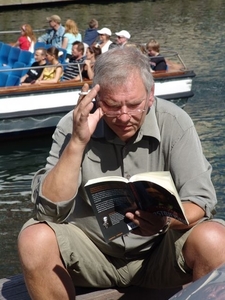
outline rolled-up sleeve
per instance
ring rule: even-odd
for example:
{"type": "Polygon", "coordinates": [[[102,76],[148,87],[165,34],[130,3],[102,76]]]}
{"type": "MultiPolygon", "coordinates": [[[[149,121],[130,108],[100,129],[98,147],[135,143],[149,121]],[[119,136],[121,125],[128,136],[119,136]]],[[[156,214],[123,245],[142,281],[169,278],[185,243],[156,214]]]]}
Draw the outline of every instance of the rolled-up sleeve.
{"type": "MultiPolygon", "coordinates": [[[[53,135],[53,141],[49,156],[48,155],[47,162],[45,168],[40,169],[34,176],[31,187],[32,189],[32,196],[31,200],[35,205],[35,212],[37,220],[43,220],[61,223],[65,221],[73,211],[75,206],[76,194],[70,199],[63,201],[55,203],[45,197],[42,192],[42,186],[45,179],[48,174],[51,170],[56,165],[66,146],[70,138],[70,134],[64,132],[63,125],[67,128],[72,128],[72,113],[69,114],[71,115],[66,118],[61,119],[53,135]]],[[[80,175],[78,185],[80,185],[81,181],[81,173],[80,175]]]]}
{"type": "Polygon", "coordinates": [[[73,198],[66,201],[59,202],[55,203],[43,196],[42,191],[42,185],[44,180],[48,173],[49,172],[45,169],[41,169],[36,173],[32,182],[32,201],[35,205],[35,214],[37,219],[41,221],[45,220],[57,223],[61,223],[65,221],[72,212],[73,212],[75,204],[75,194],[73,198]]]}

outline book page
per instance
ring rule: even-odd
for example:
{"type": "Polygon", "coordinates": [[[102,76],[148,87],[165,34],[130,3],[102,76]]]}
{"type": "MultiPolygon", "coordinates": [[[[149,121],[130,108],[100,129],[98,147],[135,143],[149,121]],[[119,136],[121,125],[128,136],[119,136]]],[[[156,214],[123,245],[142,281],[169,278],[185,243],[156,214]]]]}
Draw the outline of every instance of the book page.
{"type": "Polygon", "coordinates": [[[130,182],[141,181],[149,181],[157,184],[161,186],[167,190],[172,194],[175,195],[176,198],[180,200],[179,194],[178,193],[171,175],[169,171],[160,171],[158,172],[149,172],[137,174],[133,176],[130,178],[130,182]]]}
{"type": "Polygon", "coordinates": [[[114,182],[112,181],[126,182],[127,184],[128,180],[127,179],[121,176],[108,176],[104,177],[101,177],[88,180],[88,181],[85,185],[85,186],[90,185],[97,183],[106,182],[114,182]]]}
{"type": "Polygon", "coordinates": [[[126,212],[131,211],[136,211],[137,207],[135,200],[129,186],[125,183],[121,181],[105,181],[99,182],[89,185],[85,185],[86,191],[91,203],[98,222],[101,229],[104,237],[107,242],[109,242],[114,239],[129,232],[131,230],[138,226],[136,225],[125,217],[126,212]]]}

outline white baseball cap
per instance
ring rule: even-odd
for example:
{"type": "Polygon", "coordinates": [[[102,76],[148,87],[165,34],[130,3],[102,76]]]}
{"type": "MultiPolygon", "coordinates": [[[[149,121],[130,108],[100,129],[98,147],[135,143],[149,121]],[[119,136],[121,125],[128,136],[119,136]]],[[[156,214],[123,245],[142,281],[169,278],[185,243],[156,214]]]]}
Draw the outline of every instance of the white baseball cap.
{"type": "Polygon", "coordinates": [[[126,39],[130,39],[131,36],[129,32],[125,30],[122,30],[119,32],[114,33],[118,36],[123,37],[125,37],[126,39]]]}
{"type": "Polygon", "coordinates": [[[99,30],[97,30],[98,34],[105,34],[109,36],[113,35],[112,34],[111,30],[108,28],[103,28],[99,30]]]}

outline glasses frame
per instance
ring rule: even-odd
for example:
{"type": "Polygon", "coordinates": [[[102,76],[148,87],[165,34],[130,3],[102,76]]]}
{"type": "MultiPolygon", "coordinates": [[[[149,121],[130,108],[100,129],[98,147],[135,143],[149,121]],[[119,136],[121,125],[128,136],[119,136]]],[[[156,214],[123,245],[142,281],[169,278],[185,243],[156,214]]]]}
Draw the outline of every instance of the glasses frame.
{"type": "MultiPolygon", "coordinates": [[[[122,112],[121,110],[121,106],[117,111],[113,111],[107,110],[109,111],[104,110],[104,109],[101,104],[102,102],[104,106],[104,102],[102,100],[98,100],[97,98],[97,101],[102,110],[103,114],[108,117],[111,118],[119,118],[123,115],[125,114],[129,116],[130,118],[137,115],[144,113],[147,109],[145,103],[145,108],[141,109],[142,108],[131,110],[126,111],[128,112],[122,112]]],[[[140,105],[145,101],[147,104],[147,99],[143,99],[138,105],[140,105]]]]}

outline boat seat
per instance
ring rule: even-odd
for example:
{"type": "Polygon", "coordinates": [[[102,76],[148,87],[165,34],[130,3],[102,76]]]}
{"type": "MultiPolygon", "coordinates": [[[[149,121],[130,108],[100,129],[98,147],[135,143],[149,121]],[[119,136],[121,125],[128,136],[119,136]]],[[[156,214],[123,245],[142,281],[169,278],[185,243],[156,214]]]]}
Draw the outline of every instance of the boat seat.
{"type": "Polygon", "coordinates": [[[66,62],[66,59],[67,53],[66,49],[62,48],[59,48],[58,46],[59,54],[59,58],[58,58],[60,63],[63,64],[67,63],[66,62]]]}
{"type": "Polygon", "coordinates": [[[15,62],[12,69],[12,74],[13,75],[20,77],[21,77],[28,72],[28,69],[19,69],[21,68],[25,68],[28,66],[25,63],[17,61],[18,62],[15,62]],[[13,70],[13,69],[17,69],[15,70],[13,70]]]}
{"type": "Polygon", "coordinates": [[[18,58],[18,61],[21,62],[25,63],[28,66],[30,66],[32,57],[32,53],[29,51],[25,50],[21,50],[18,58]]]}
{"type": "Polygon", "coordinates": [[[8,74],[4,72],[0,72],[0,87],[5,87],[6,86],[6,82],[8,78],[8,74]]]}
{"type": "Polygon", "coordinates": [[[0,50],[0,66],[6,65],[8,64],[8,60],[10,49],[11,51],[12,46],[11,46],[7,44],[3,44],[0,50]]]}
{"type": "Polygon", "coordinates": [[[36,42],[34,45],[34,51],[38,48],[46,48],[46,43],[42,42],[36,42]]]}
{"type": "Polygon", "coordinates": [[[0,41],[0,50],[1,48],[4,43],[0,41]]]}
{"type": "Polygon", "coordinates": [[[7,76],[9,77],[7,78],[5,86],[19,86],[20,82],[20,78],[21,77],[17,76],[11,74],[7,76]]]}
{"type": "Polygon", "coordinates": [[[15,62],[18,61],[19,56],[21,51],[20,48],[15,47],[11,47],[11,49],[9,53],[8,59],[8,63],[7,66],[12,68],[15,62]]]}

